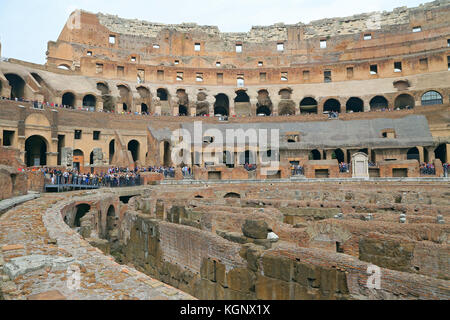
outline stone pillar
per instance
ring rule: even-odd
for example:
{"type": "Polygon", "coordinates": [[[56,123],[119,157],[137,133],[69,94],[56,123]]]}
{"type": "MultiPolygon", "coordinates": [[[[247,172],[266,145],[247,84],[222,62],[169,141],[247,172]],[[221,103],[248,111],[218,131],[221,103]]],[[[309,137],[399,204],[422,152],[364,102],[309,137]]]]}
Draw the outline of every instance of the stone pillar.
{"type": "Polygon", "coordinates": [[[435,148],[434,146],[432,147],[425,147],[428,153],[428,160],[430,163],[434,161],[435,159],[435,151],[434,153],[435,148]]]}
{"type": "Polygon", "coordinates": [[[252,116],[256,116],[257,114],[257,107],[258,99],[256,98],[251,97],[250,100],[251,107],[250,105],[251,110],[251,114],[252,116]]]}
{"type": "Polygon", "coordinates": [[[424,155],[424,147],[420,146],[417,146],[417,148],[419,152],[419,161],[420,163],[425,162],[424,155]]]}

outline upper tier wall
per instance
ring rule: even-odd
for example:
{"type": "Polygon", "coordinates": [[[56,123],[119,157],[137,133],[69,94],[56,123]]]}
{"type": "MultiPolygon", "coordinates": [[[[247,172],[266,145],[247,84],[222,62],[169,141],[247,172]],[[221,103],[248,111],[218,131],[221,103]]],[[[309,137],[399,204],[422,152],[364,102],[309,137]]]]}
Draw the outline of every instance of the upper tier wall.
{"type": "MultiPolygon", "coordinates": [[[[206,69],[211,68],[218,72],[237,69],[254,70],[281,68],[313,67],[318,64],[326,64],[333,65],[345,62],[355,64],[372,59],[384,59],[422,54],[426,51],[447,50],[447,43],[450,33],[450,1],[437,1],[415,8],[398,8],[391,12],[361,14],[351,17],[319,20],[306,25],[302,24],[288,25],[280,24],[264,27],[253,27],[248,33],[221,33],[216,26],[199,26],[195,24],[166,25],[134,20],[128,20],[113,16],[80,11],[69,19],[70,23],[65,26],[56,42],[49,42],[48,51],[48,65],[55,66],[64,65],[75,70],[81,70],[81,74],[92,74],[96,69],[96,64],[105,64],[105,69],[111,68],[114,73],[105,73],[105,77],[128,77],[136,79],[136,68],[143,69],[147,66],[173,66],[182,70],[186,68],[206,69]],[[242,45],[242,52],[236,52],[236,45],[242,45]],[[321,48],[321,40],[326,40],[326,48],[321,48]],[[115,37],[114,43],[109,43],[110,35],[115,37]],[[420,32],[412,32],[416,27],[420,27],[420,32]],[[123,67],[123,71],[117,72],[117,67],[123,67]],[[133,69],[132,75],[127,71],[133,69]]],[[[272,78],[268,77],[268,81],[273,82],[272,78]]]]}

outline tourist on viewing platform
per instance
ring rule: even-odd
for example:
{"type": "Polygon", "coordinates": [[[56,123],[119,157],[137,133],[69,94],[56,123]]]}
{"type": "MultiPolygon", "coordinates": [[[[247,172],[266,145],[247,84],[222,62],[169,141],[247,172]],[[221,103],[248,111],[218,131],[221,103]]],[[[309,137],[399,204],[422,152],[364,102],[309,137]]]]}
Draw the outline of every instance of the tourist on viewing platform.
{"type": "Polygon", "coordinates": [[[342,162],[339,165],[340,173],[348,173],[349,171],[349,169],[350,165],[346,163],[342,162]]]}
{"type": "Polygon", "coordinates": [[[429,163],[422,163],[420,166],[420,174],[423,175],[435,175],[436,173],[434,165],[429,163]]]}

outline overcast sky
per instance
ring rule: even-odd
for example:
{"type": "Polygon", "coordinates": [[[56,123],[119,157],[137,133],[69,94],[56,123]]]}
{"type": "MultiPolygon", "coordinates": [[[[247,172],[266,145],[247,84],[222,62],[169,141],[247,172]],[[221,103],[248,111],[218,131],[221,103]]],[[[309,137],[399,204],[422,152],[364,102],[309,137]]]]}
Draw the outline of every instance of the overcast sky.
{"type": "Polygon", "coordinates": [[[2,56],[43,64],[48,41],[56,41],[71,12],[77,9],[81,9],[95,13],[100,12],[117,15],[121,17],[144,20],[155,22],[176,24],[184,22],[194,22],[200,25],[217,25],[222,32],[246,32],[254,25],[268,25],[280,22],[291,24],[300,22],[307,23],[313,20],[326,18],[347,16],[355,14],[376,11],[389,11],[394,8],[404,6],[413,7],[428,1],[424,0],[276,0],[136,0],[129,1],[115,0],[0,0],[0,40],[2,44],[2,56]]]}

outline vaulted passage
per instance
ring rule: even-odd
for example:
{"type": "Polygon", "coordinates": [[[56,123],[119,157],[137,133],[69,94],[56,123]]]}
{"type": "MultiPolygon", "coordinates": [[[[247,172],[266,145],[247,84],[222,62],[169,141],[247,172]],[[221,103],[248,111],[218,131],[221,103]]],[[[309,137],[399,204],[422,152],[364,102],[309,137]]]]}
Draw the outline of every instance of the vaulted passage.
{"type": "Polygon", "coordinates": [[[80,204],[76,206],[76,212],[73,227],[81,227],[81,219],[91,210],[91,206],[88,204],[80,204]]]}
{"type": "Polygon", "coordinates": [[[25,143],[26,163],[27,167],[40,166],[45,166],[47,163],[47,141],[42,136],[35,135],[28,138],[25,143]]]}
{"type": "Polygon", "coordinates": [[[221,93],[216,96],[216,101],[214,105],[214,114],[216,115],[229,116],[229,101],[228,97],[224,94],[221,93]]]}
{"type": "Polygon", "coordinates": [[[370,100],[370,106],[371,110],[378,110],[387,109],[389,106],[387,99],[382,96],[376,96],[370,100]]]}
{"type": "Polygon", "coordinates": [[[96,100],[95,96],[88,94],[90,95],[86,95],[83,99],[83,107],[85,108],[89,108],[90,111],[95,111],[96,105],[96,100]]]}
{"type": "Polygon", "coordinates": [[[416,147],[409,149],[407,153],[407,160],[416,160],[420,162],[420,158],[419,151],[416,147]]]}
{"type": "Polygon", "coordinates": [[[268,116],[272,114],[272,110],[273,106],[267,90],[260,90],[258,93],[258,98],[256,114],[259,115],[264,115],[268,116]]]}
{"type": "Polygon", "coordinates": [[[133,161],[136,162],[139,158],[139,146],[140,146],[139,142],[135,140],[131,140],[128,144],[128,149],[131,153],[133,158],[133,161]]]}
{"type": "Polygon", "coordinates": [[[168,101],[168,93],[166,89],[160,88],[157,91],[157,97],[160,98],[160,101],[168,101]]]}
{"type": "Polygon", "coordinates": [[[346,111],[349,112],[364,112],[364,103],[362,99],[355,97],[353,97],[349,99],[346,104],[346,111]]]}
{"type": "Polygon", "coordinates": [[[67,106],[73,108],[75,105],[75,95],[69,91],[62,96],[62,105],[67,106]]]}
{"type": "Polygon", "coordinates": [[[407,109],[414,108],[415,104],[414,98],[411,95],[407,94],[401,94],[403,95],[399,95],[395,100],[395,108],[402,109],[407,109]]]}
{"type": "Polygon", "coordinates": [[[330,99],[326,101],[324,105],[324,112],[336,112],[340,113],[341,111],[341,105],[339,101],[335,99],[330,99]]]}
{"type": "Polygon", "coordinates": [[[317,150],[312,150],[309,155],[309,160],[321,160],[321,153],[317,150]]]}
{"type": "Polygon", "coordinates": [[[8,80],[9,84],[11,87],[11,93],[10,98],[13,99],[17,98],[19,99],[24,98],[25,81],[19,76],[15,74],[5,74],[6,79],[8,80]]]}
{"type": "Polygon", "coordinates": [[[435,150],[435,158],[440,159],[443,164],[448,162],[449,160],[447,157],[447,148],[446,144],[440,144],[435,150]]]}
{"type": "Polygon", "coordinates": [[[316,100],[315,99],[310,97],[305,97],[300,103],[300,110],[301,114],[317,114],[318,112],[318,107],[317,109],[318,104],[316,100]]]}

